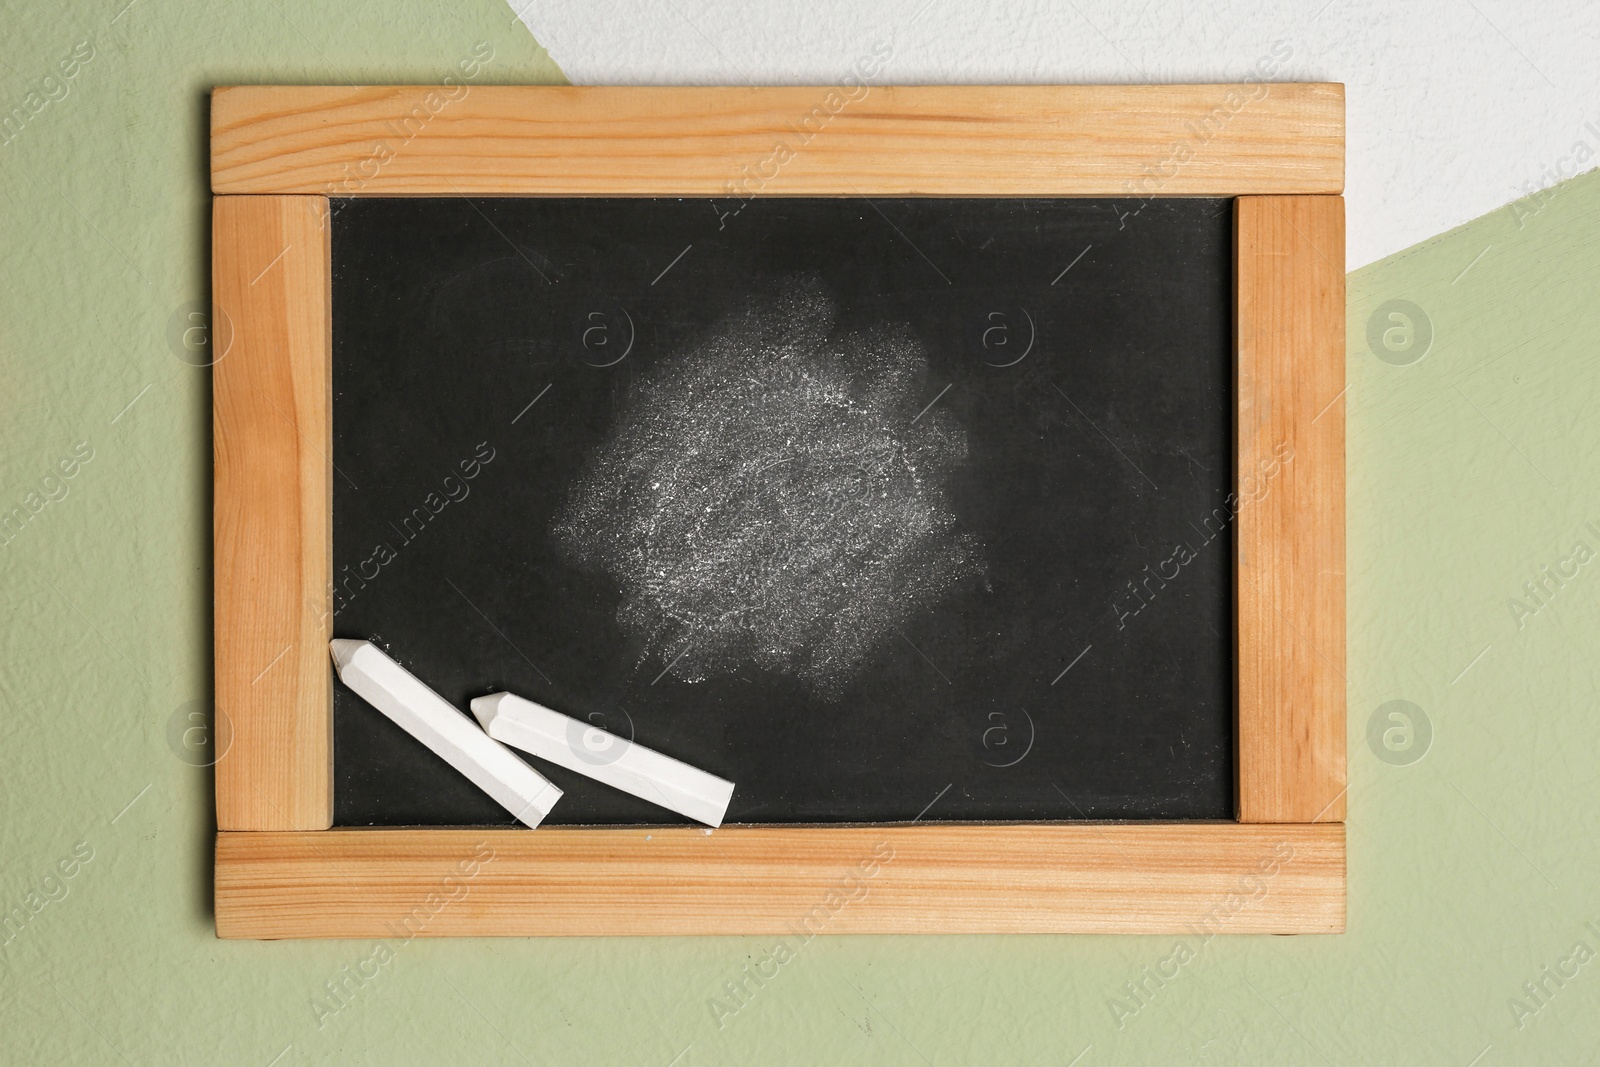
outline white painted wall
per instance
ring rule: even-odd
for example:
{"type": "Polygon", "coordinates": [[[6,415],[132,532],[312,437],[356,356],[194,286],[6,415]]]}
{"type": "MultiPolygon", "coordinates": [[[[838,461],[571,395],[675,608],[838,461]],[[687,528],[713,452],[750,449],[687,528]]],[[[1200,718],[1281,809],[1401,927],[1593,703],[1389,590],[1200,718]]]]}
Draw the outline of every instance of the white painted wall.
{"type": "Polygon", "coordinates": [[[1169,0],[887,0],[871,5],[839,0],[599,0],[565,5],[509,0],[538,40],[575,84],[815,84],[835,82],[880,40],[895,51],[880,80],[885,83],[1085,83],[1227,81],[1241,79],[1278,40],[1294,50],[1278,79],[1344,81],[1348,87],[1348,265],[1358,267],[1477,217],[1551,183],[1565,159],[1565,177],[1600,163],[1600,1],[1588,0],[1389,0],[1383,3],[1346,0],[1218,0],[1206,5],[1169,0]]]}

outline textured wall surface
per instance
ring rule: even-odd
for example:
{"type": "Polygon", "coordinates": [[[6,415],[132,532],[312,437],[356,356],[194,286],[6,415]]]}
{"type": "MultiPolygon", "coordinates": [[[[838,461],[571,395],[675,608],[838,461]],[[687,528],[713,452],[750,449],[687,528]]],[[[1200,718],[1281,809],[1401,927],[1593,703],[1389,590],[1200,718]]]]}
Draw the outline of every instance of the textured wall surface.
{"type": "MultiPolygon", "coordinates": [[[[440,78],[483,40],[496,50],[486,80],[559,81],[562,76],[500,3],[273,3],[225,8],[182,0],[58,4],[12,0],[0,100],[28,109],[28,123],[0,149],[0,501],[31,516],[0,550],[0,909],[24,908],[27,921],[0,939],[0,1063],[42,1063],[1140,1064],[1548,1064],[1585,1062],[1600,1040],[1600,770],[1596,651],[1600,631],[1600,423],[1596,423],[1600,180],[1580,179],[1354,273],[1349,293],[1350,925],[1343,937],[1189,939],[1192,956],[1161,986],[1144,977],[1174,958],[1174,938],[816,938],[739,1006],[724,991],[772,946],[762,939],[218,943],[209,921],[210,775],[180,758],[189,714],[210,695],[208,373],[182,362],[184,311],[207,291],[204,90],[226,81],[424,81],[440,78]],[[68,79],[40,86],[81,43],[93,46],[68,79]]],[[[1519,49],[1559,83],[1588,69],[1565,65],[1576,23],[1475,0],[1519,46],[1474,44],[1452,81],[1426,81],[1458,123],[1529,125],[1526,141],[1453,141],[1428,163],[1443,189],[1485,172],[1496,194],[1451,211],[1491,210],[1579,127],[1577,111],[1501,117],[1489,104],[1498,84],[1525,85],[1519,49]]],[[[559,33],[564,62],[635,82],[676,77],[663,57],[693,46],[760,81],[819,78],[806,41],[835,34],[841,58],[873,31],[750,8],[728,24],[776,43],[760,62],[678,0],[706,37],[656,34],[650,21],[593,15],[596,43],[581,57],[559,33]]],[[[894,71],[895,80],[962,76],[968,44],[1000,60],[1028,53],[1043,21],[936,4],[922,17],[945,27],[949,60],[894,71]]],[[[1394,136],[1424,154],[1440,127],[1399,105],[1352,121],[1352,173],[1401,165],[1362,138],[1394,136]]],[[[1450,52],[1478,12],[1409,4],[1384,31],[1411,50],[1450,52]]],[[[1440,229],[1432,204],[1409,186],[1390,226],[1352,211],[1352,234],[1381,252],[1440,229]]],[[[1230,27],[1137,7],[1152,39],[1222,41],[1230,27]]],[[[1085,24],[1067,34],[1103,54],[1085,76],[1132,77],[1114,48],[1085,24]]],[[[1281,32],[1265,17],[1233,45],[1239,71],[1281,32]]],[[[1019,62],[972,75],[1051,79],[1059,69],[1019,62]]],[[[1300,73],[1362,82],[1333,52],[1300,73]]],[[[1187,70],[1143,56],[1158,79],[1187,70]]]]}

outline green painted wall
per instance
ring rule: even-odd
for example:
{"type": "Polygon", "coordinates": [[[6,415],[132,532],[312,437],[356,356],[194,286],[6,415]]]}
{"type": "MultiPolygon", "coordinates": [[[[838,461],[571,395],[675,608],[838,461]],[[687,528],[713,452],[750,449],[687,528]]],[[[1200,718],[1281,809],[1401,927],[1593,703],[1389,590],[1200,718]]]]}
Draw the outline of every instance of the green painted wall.
{"type": "Polygon", "coordinates": [[[378,953],[372,943],[222,943],[210,935],[210,775],[183,762],[171,735],[209,694],[209,397],[207,373],[179,360],[183,309],[206,295],[205,89],[221,82],[437,81],[482,40],[495,49],[483,81],[559,82],[562,77],[499,0],[390,4],[276,0],[253,6],[141,0],[132,6],[15,0],[8,10],[0,104],[28,118],[0,153],[0,509],[40,507],[0,550],[0,907],[28,909],[29,921],[0,947],[0,1060],[9,1063],[660,1063],[1073,1063],[1273,1063],[1550,1064],[1591,1056],[1600,1032],[1600,962],[1578,962],[1575,944],[1600,951],[1600,722],[1595,703],[1600,627],[1600,567],[1575,545],[1600,550],[1600,421],[1596,421],[1600,180],[1577,180],[1516,214],[1505,210],[1352,275],[1350,290],[1350,932],[1340,938],[1219,938],[1119,1024],[1108,1001],[1171,952],[1173,938],[818,938],[719,1028],[707,1003],[769,944],[764,938],[413,942],[378,953]],[[1368,717],[1389,700],[1412,701],[1432,725],[1425,757],[1368,746],[1368,717]],[[1409,300],[1432,326],[1427,354],[1384,309],[1375,357],[1366,344],[1370,317],[1391,300],[1409,300]],[[336,1013],[313,1002],[358,965],[373,973],[336,1013]],[[1576,973],[1535,1002],[1521,989],[1547,966],[1576,973]],[[1564,565],[1569,576],[1540,607],[1522,588],[1564,565]],[[81,41],[94,48],[69,79],[43,82],[81,41]]]}

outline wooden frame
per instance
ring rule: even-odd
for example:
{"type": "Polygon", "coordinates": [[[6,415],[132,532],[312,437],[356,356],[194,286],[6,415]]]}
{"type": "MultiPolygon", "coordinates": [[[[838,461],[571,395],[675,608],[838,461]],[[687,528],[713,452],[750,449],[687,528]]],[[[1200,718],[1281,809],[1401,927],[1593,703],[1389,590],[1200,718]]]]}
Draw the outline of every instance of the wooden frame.
{"type": "Polygon", "coordinates": [[[498,935],[1059,932],[1336,932],[1344,929],[1344,258],[1342,85],[1256,83],[1232,86],[707,89],[478,87],[250,87],[217,89],[212,100],[214,306],[231,320],[233,345],[214,365],[216,694],[233,742],[217,766],[216,929],[222,938],[498,935]],[[1064,823],[606,828],[331,830],[331,570],[329,195],[825,195],[1236,196],[1238,821],[1153,824],[1064,823]],[[799,145],[774,166],[776,145],[799,145]]]}

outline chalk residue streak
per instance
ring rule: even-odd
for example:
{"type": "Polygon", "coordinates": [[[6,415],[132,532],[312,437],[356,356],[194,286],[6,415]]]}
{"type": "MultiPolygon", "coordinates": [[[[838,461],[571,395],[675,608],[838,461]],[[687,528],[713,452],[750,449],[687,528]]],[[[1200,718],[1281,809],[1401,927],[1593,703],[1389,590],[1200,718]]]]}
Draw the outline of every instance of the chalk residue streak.
{"type": "Polygon", "coordinates": [[[985,567],[975,540],[957,530],[945,483],[967,454],[965,433],[940,405],[921,411],[933,394],[921,345],[903,328],[835,334],[836,306],[814,283],[796,280],[778,295],[751,304],[636,383],[617,424],[576,483],[553,529],[560,547],[579,565],[608,572],[622,591],[618,622],[645,640],[645,659],[671,666],[672,677],[695,682],[756,668],[791,673],[824,698],[837,697],[887,639],[985,567]]]}

